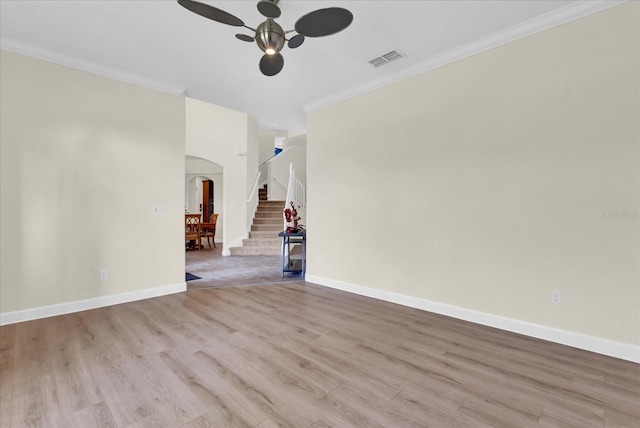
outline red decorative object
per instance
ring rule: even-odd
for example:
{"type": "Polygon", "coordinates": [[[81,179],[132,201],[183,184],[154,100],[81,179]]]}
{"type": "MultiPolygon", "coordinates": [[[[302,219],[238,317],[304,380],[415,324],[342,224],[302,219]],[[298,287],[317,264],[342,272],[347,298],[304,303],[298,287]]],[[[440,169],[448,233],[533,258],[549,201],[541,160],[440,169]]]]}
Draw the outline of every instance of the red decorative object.
{"type": "Polygon", "coordinates": [[[298,221],[302,219],[299,217],[293,201],[290,201],[290,208],[284,208],[284,216],[286,224],[286,234],[296,233],[300,233],[304,232],[304,226],[299,224],[298,221]]]}

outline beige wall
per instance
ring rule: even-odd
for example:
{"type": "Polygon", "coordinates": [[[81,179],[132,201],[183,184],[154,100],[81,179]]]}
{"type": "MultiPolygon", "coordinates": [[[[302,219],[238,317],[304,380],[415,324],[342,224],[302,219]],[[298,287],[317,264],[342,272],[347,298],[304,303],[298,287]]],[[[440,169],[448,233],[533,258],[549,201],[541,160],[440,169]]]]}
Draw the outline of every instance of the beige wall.
{"type": "Polygon", "coordinates": [[[532,36],[314,112],[308,115],[308,274],[312,277],[334,280],[618,342],[640,345],[639,153],[640,3],[633,2],[532,36]],[[550,304],[550,291],[562,290],[562,305],[550,304]],[[615,210],[624,211],[623,217],[605,215],[615,210]]]}
{"type": "Polygon", "coordinates": [[[216,163],[223,168],[223,192],[224,198],[219,218],[222,223],[222,233],[224,237],[223,254],[228,255],[232,246],[239,246],[248,233],[247,218],[248,218],[247,189],[250,185],[247,178],[253,169],[253,178],[257,171],[257,158],[253,152],[258,152],[258,121],[246,114],[186,97],[186,129],[185,134],[186,154],[216,163]],[[248,159],[253,159],[253,165],[248,165],[248,159]]]}
{"type": "Polygon", "coordinates": [[[274,156],[275,144],[276,138],[285,138],[289,135],[287,131],[259,130],[259,154],[258,154],[259,170],[261,174],[260,179],[260,188],[264,185],[269,185],[269,164],[265,162],[274,156]]]}
{"type": "Polygon", "coordinates": [[[0,60],[1,236],[0,311],[4,313],[184,283],[184,252],[182,231],[184,192],[184,99],[16,54],[2,50],[0,60]],[[108,280],[99,280],[100,268],[108,269],[108,280]],[[161,206],[162,214],[153,215],[153,206],[161,206]]]}
{"type": "Polygon", "coordinates": [[[262,177],[258,177],[259,153],[259,148],[260,144],[258,120],[253,116],[249,116],[247,124],[247,150],[246,154],[247,188],[246,194],[247,200],[247,208],[246,225],[245,229],[248,237],[248,231],[250,230],[259,202],[259,194],[258,190],[262,177]]]}
{"type": "Polygon", "coordinates": [[[247,149],[246,153],[247,173],[247,197],[252,189],[258,172],[259,158],[259,135],[258,120],[253,116],[249,116],[247,123],[248,130],[247,131],[247,149]]]}
{"type": "Polygon", "coordinates": [[[295,150],[301,150],[302,156],[301,158],[295,158],[291,161],[294,163],[296,177],[302,184],[306,185],[306,160],[307,156],[306,151],[307,144],[306,143],[306,134],[302,134],[295,137],[289,138],[285,140],[283,145],[285,150],[291,147],[295,147],[295,150]]]}
{"type": "Polygon", "coordinates": [[[284,138],[288,138],[288,131],[260,130],[259,133],[259,163],[266,161],[274,155],[275,141],[276,137],[284,138]]]}

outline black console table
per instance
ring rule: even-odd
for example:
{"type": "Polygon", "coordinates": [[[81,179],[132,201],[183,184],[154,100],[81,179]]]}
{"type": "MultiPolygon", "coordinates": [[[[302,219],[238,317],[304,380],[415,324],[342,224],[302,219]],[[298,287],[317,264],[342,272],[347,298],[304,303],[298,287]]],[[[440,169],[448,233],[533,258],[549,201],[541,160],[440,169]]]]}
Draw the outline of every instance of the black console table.
{"type": "Polygon", "coordinates": [[[286,273],[299,274],[303,277],[305,276],[306,268],[306,233],[292,233],[280,232],[279,236],[283,238],[282,255],[282,277],[284,277],[286,273]]]}

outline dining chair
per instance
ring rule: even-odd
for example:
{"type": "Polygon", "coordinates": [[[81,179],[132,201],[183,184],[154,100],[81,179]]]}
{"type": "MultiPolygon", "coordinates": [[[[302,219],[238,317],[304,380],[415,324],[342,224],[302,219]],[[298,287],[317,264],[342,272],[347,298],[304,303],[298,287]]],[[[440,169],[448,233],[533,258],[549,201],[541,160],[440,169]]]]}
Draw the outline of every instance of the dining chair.
{"type": "Polygon", "coordinates": [[[211,249],[211,245],[210,238],[213,242],[214,249],[216,247],[215,240],[216,226],[217,222],[218,214],[215,213],[210,216],[209,222],[203,225],[202,230],[202,238],[206,237],[209,246],[211,249]]]}
{"type": "Polygon", "coordinates": [[[185,214],[185,241],[193,242],[197,250],[200,250],[201,246],[201,236],[202,232],[201,223],[201,218],[200,214],[185,214]]]}

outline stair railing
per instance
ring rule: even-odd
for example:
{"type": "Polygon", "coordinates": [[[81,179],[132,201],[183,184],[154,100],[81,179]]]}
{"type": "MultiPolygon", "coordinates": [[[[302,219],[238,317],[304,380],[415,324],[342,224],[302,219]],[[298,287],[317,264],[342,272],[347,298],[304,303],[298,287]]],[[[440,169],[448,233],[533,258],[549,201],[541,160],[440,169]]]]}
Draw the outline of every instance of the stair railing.
{"type": "MultiPolygon", "coordinates": [[[[289,181],[287,191],[287,197],[285,203],[285,208],[289,207],[291,202],[293,202],[294,206],[297,210],[301,209],[306,210],[306,187],[296,178],[293,163],[290,163],[289,172],[289,181]]],[[[285,230],[286,228],[286,220],[283,215],[283,219],[285,230]]]]}
{"type": "Polygon", "coordinates": [[[290,163],[289,172],[289,181],[287,189],[287,197],[286,201],[287,207],[291,201],[293,202],[295,207],[306,208],[306,189],[304,185],[296,178],[293,163],[290,163]]]}
{"type": "MultiPolygon", "coordinates": [[[[287,197],[285,203],[285,209],[290,207],[291,202],[297,210],[302,209],[304,210],[306,206],[306,187],[295,177],[295,171],[292,161],[289,166],[289,181],[287,189],[287,197]]],[[[282,257],[289,257],[289,246],[283,246],[282,253],[282,257]]],[[[283,229],[286,230],[287,226],[286,218],[283,212],[283,229]]]]}

